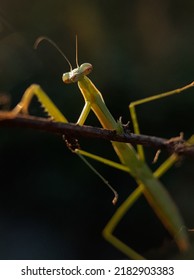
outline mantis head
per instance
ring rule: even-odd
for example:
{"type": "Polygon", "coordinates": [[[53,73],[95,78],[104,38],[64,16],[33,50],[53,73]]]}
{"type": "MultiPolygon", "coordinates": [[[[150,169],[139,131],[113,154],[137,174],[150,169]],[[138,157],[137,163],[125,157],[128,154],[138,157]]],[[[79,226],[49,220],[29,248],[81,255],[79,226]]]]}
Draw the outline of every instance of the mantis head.
{"type": "Polygon", "coordinates": [[[66,73],[63,74],[62,78],[63,82],[67,84],[77,82],[85,76],[89,74],[92,70],[93,68],[91,64],[89,63],[84,63],[79,66],[78,61],[78,50],[77,35],[76,38],[76,62],[77,68],[73,69],[71,64],[67,57],[65,55],[57,45],[52,40],[47,37],[43,36],[40,37],[39,36],[35,42],[34,47],[36,49],[40,43],[44,40],[48,41],[50,44],[54,46],[65,59],[67,63],[68,63],[70,67],[70,71],[66,73]]]}
{"type": "Polygon", "coordinates": [[[91,64],[89,63],[84,63],[82,64],[76,68],[72,70],[69,72],[63,74],[62,78],[63,82],[69,84],[67,83],[71,83],[78,82],[82,77],[87,75],[91,72],[93,68],[91,64]]]}
{"type": "Polygon", "coordinates": [[[63,82],[68,84],[69,83],[73,83],[77,82],[83,78],[83,77],[87,75],[91,72],[93,68],[91,64],[89,63],[84,63],[79,66],[78,59],[78,45],[77,34],[76,36],[76,62],[77,68],[74,69],[73,70],[71,65],[68,60],[68,62],[70,66],[70,71],[66,73],[63,74],[62,78],[63,82]]]}

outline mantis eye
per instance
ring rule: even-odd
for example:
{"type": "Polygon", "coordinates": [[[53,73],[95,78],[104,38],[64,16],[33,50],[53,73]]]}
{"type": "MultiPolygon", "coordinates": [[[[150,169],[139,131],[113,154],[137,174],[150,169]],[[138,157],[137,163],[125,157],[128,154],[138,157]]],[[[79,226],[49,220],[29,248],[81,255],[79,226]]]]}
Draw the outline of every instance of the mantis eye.
{"type": "Polygon", "coordinates": [[[72,83],[71,78],[70,80],[69,71],[68,73],[64,73],[62,77],[63,82],[67,84],[72,83]]]}
{"type": "Polygon", "coordinates": [[[84,74],[82,75],[87,75],[92,71],[93,67],[90,63],[83,63],[85,64],[81,64],[80,68],[79,66],[80,73],[84,74]]]}

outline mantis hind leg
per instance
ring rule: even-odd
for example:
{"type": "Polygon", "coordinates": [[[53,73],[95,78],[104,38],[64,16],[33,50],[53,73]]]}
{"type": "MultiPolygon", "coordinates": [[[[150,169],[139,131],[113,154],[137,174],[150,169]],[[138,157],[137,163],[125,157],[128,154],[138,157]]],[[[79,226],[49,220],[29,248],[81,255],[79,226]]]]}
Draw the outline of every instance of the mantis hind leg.
{"type": "MultiPolygon", "coordinates": [[[[143,192],[144,187],[141,183],[133,192],[121,205],[109,221],[103,231],[103,235],[107,241],[108,241],[114,246],[121,251],[130,258],[135,259],[143,259],[143,257],[128,246],[119,239],[113,233],[118,224],[130,208],[138,199],[143,192]]],[[[142,104],[149,102],[154,101],[158,99],[167,97],[176,94],[183,92],[185,90],[194,86],[194,81],[192,83],[181,88],[176,89],[168,92],[159,94],[133,102],[129,106],[132,121],[134,129],[134,133],[140,134],[140,130],[137,118],[135,107],[142,104]]],[[[154,172],[154,176],[157,178],[161,177],[178,159],[178,156],[172,155],[154,172]]],[[[141,145],[137,145],[137,149],[139,156],[141,160],[145,161],[145,157],[143,148],[141,145]]]]}
{"type": "MultiPolygon", "coordinates": [[[[157,100],[163,98],[173,95],[178,94],[194,86],[194,82],[190,83],[190,84],[180,88],[170,91],[152,96],[139,100],[130,103],[129,108],[132,121],[134,129],[134,133],[139,134],[140,134],[140,130],[137,118],[136,110],[135,107],[142,104],[157,100]]],[[[141,145],[137,145],[137,149],[140,159],[145,160],[145,157],[143,148],[141,145]]]]}
{"type": "MultiPolygon", "coordinates": [[[[133,205],[143,193],[144,188],[143,184],[140,184],[119,207],[109,221],[105,227],[103,231],[103,235],[105,239],[109,242],[115,247],[122,252],[127,256],[132,259],[145,259],[141,255],[127,245],[114,235],[113,233],[115,229],[124,216],[133,205]]],[[[154,173],[154,176],[157,178],[161,177],[177,160],[177,155],[173,155],[167,159],[154,173]]]]}
{"type": "MultiPolygon", "coordinates": [[[[143,184],[140,184],[125,201],[121,204],[107,224],[103,231],[103,235],[106,240],[119,250],[132,259],[144,259],[141,255],[127,245],[114,235],[113,233],[115,229],[128,211],[144,192],[144,188],[143,184]]],[[[107,159],[98,156],[87,152],[82,150],[77,150],[75,151],[79,156],[79,154],[90,158],[118,169],[125,172],[130,173],[130,170],[125,166],[119,163],[116,163],[107,159]]],[[[157,178],[161,177],[167,171],[171,168],[178,159],[177,155],[174,154],[168,158],[154,173],[153,175],[157,178]]],[[[179,232],[178,232],[176,237],[177,237],[178,240],[178,236],[179,232]]]]}

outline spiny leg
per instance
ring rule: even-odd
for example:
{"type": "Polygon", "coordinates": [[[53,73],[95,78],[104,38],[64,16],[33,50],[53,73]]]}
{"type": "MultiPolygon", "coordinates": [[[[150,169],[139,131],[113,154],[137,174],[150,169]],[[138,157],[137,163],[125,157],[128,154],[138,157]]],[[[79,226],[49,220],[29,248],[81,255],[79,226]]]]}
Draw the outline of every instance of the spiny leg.
{"type": "MultiPolygon", "coordinates": [[[[106,240],[119,250],[121,251],[130,258],[133,259],[144,259],[143,257],[123,242],[113,234],[114,231],[118,224],[124,216],[133,205],[143,193],[144,189],[144,185],[140,184],[119,207],[109,221],[105,227],[103,231],[103,235],[106,240]]],[[[161,177],[177,160],[177,155],[173,155],[168,158],[154,173],[154,176],[157,178],[161,177]]]]}
{"type": "MultiPolygon", "coordinates": [[[[173,95],[178,94],[194,86],[194,82],[190,83],[190,84],[180,88],[170,91],[152,96],[139,100],[130,103],[129,108],[132,121],[134,129],[134,133],[139,134],[140,134],[140,130],[137,118],[137,116],[135,108],[136,106],[163,98],[173,95]]],[[[139,156],[142,160],[145,160],[145,157],[143,148],[141,145],[137,145],[137,149],[139,156]]]]}
{"type": "MultiPolygon", "coordinates": [[[[34,84],[29,87],[25,91],[21,100],[12,111],[8,112],[3,112],[2,118],[13,118],[17,116],[17,114],[21,113],[28,114],[28,109],[32,99],[34,95],[35,95],[49,116],[51,116],[53,120],[61,122],[66,123],[68,122],[64,115],[60,112],[56,106],[39,85],[34,84]]],[[[90,163],[83,158],[83,154],[84,156],[88,156],[91,155],[95,159],[95,155],[76,149],[75,151],[78,156],[88,165],[93,172],[97,174],[98,177],[114,192],[115,196],[113,202],[117,202],[117,196],[118,196],[115,190],[110,186],[108,182],[90,163]]],[[[91,105],[90,102],[86,102],[81,114],[78,120],[77,124],[79,125],[83,125],[91,109],[91,105]]],[[[114,165],[117,169],[119,165],[120,168],[125,167],[120,164],[114,163],[112,163],[112,167],[114,165]]],[[[0,117],[1,119],[1,114],[0,117]]],[[[99,158],[101,157],[96,157],[99,158]]]]}
{"type": "Polygon", "coordinates": [[[8,112],[3,112],[0,116],[0,118],[14,118],[20,113],[28,114],[28,109],[31,102],[33,96],[35,95],[38,99],[46,112],[56,121],[67,123],[67,120],[47,95],[42,89],[39,85],[34,84],[29,87],[26,90],[23,95],[21,100],[12,111],[8,112]]]}
{"type": "MultiPolygon", "coordinates": [[[[35,95],[41,104],[44,109],[53,120],[60,122],[66,123],[68,122],[64,115],[60,112],[56,106],[42,89],[39,85],[34,84],[29,87],[26,90],[23,95],[21,100],[12,111],[0,113],[0,119],[10,118],[14,118],[20,113],[28,114],[28,109],[32,99],[34,95],[35,95]]],[[[83,152],[81,155],[81,150],[76,150],[76,153],[89,167],[113,192],[115,195],[113,202],[115,204],[119,195],[117,193],[108,182],[90,163],[83,157],[83,152]]],[[[81,114],[77,123],[79,125],[83,125],[90,111],[90,106],[91,108],[90,102],[86,102],[81,114]]]]}

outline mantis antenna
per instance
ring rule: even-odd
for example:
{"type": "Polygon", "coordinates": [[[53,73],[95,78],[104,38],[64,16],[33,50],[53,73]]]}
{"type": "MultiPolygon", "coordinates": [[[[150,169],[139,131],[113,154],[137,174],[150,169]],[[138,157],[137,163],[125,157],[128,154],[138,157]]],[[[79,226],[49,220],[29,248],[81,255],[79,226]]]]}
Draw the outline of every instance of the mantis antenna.
{"type": "Polygon", "coordinates": [[[78,42],[77,33],[76,36],[76,64],[77,68],[79,68],[78,57],[78,42]]]}
{"type": "MultiPolygon", "coordinates": [[[[72,66],[70,62],[66,56],[62,51],[57,45],[56,43],[47,37],[45,36],[41,36],[37,38],[34,44],[34,49],[37,49],[40,43],[44,40],[48,41],[50,44],[54,46],[57,50],[63,57],[66,61],[70,67],[70,71],[72,71],[72,66]]],[[[76,55],[77,53],[77,35],[76,37],[76,55]]],[[[76,64],[77,62],[77,55],[76,57],[76,64]]]]}

